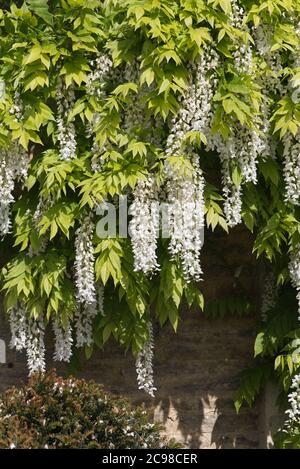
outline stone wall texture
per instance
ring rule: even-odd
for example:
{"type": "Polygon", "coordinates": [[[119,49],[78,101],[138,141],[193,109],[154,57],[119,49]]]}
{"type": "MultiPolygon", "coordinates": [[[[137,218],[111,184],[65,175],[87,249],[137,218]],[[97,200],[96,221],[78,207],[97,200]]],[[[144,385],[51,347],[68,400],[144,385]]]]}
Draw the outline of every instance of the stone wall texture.
{"type": "MultiPolygon", "coordinates": [[[[148,398],[143,392],[137,390],[134,361],[130,354],[126,354],[112,342],[107,343],[104,351],[97,351],[89,361],[84,361],[83,371],[79,375],[103,383],[105,388],[115,393],[127,396],[135,403],[144,403],[151,411],[154,417],[165,425],[165,433],[191,448],[258,448],[270,445],[268,419],[273,418],[266,409],[266,397],[262,396],[251,410],[245,406],[237,416],[233,404],[233,400],[238,384],[238,374],[244,367],[251,366],[253,359],[253,342],[255,331],[255,312],[258,306],[246,317],[233,316],[220,319],[206,319],[202,312],[196,310],[188,311],[184,308],[176,335],[168,325],[155,331],[155,379],[158,390],[155,399],[148,398]]],[[[259,298],[259,289],[260,267],[251,252],[252,240],[244,230],[236,230],[229,236],[218,234],[206,236],[203,258],[204,281],[202,286],[206,300],[244,294],[253,300],[255,305],[259,298]]],[[[7,365],[0,365],[0,390],[26,380],[25,356],[7,350],[7,365]]],[[[7,327],[2,318],[0,336],[8,341],[7,327]]],[[[271,399],[267,398],[269,408],[271,399]]]]}

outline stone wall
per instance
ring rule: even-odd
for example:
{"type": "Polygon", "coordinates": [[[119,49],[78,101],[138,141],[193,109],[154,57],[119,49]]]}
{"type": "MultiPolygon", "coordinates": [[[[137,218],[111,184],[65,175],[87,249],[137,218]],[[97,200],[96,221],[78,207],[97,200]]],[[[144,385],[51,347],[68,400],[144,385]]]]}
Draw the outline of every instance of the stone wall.
{"type": "MultiPolygon", "coordinates": [[[[182,318],[176,336],[169,326],[155,330],[155,378],[158,391],[155,399],[148,398],[143,392],[137,390],[134,361],[130,354],[125,355],[113,342],[108,343],[104,351],[97,351],[91,360],[85,363],[81,375],[103,383],[108,390],[127,396],[134,402],[143,403],[150,408],[153,415],[165,425],[167,436],[175,438],[190,448],[249,448],[266,447],[268,428],[263,407],[266,399],[260,399],[252,409],[243,408],[237,416],[233,406],[233,399],[238,383],[237,375],[241,369],[252,364],[255,315],[253,311],[248,317],[233,317],[213,320],[205,318],[200,311],[182,311],[182,318]]],[[[258,266],[251,252],[251,239],[247,233],[241,230],[237,230],[228,237],[219,234],[206,237],[203,259],[204,280],[203,287],[206,299],[245,294],[254,299],[258,298],[258,266]]],[[[6,365],[0,365],[0,390],[26,379],[26,371],[24,357],[8,350],[6,365]]],[[[6,327],[2,324],[0,331],[0,338],[7,337],[6,327]]]]}

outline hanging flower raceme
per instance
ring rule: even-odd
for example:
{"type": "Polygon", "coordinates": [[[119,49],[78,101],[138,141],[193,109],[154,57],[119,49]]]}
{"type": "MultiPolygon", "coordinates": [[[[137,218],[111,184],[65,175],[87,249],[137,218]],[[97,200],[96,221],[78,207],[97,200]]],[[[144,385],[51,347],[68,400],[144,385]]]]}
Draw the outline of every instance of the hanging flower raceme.
{"type": "Polygon", "coordinates": [[[255,43],[256,53],[261,60],[263,66],[266,66],[267,73],[266,73],[258,78],[258,83],[261,88],[261,92],[263,97],[260,112],[260,116],[257,123],[260,131],[259,135],[261,142],[261,156],[264,158],[270,157],[275,160],[276,154],[276,141],[273,136],[270,121],[272,114],[272,100],[270,96],[270,91],[279,97],[283,96],[285,88],[281,81],[281,75],[283,68],[281,61],[280,52],[272,50],[272,38],[273,32],[269,24],[260,24],[253,29],[253,36],[255,43]]]}
{"type": "Polygon", "coordinates": [[[110,57],[106,54],[102,54],[95,58],[97,59],[91,61],[90,64],[91,71],[88,75],[87,80],[87,93],[97,97],[99,99],[104,96],[103,91],[103,84],[112,78],[112,71],[113,63],[110,57]]]}
{"type": "Polygon", "coordinates": [[[96,304],[92,304],[88,305],[78,305],[77,309],[75,313],[75,321],[76,343],[77,347],[91,346],[93,343],[93,321],[97,313],[96,304]]]}
{"type": "Polygon", "coordinates": [[[30,375],[39,372],[44,373],[46,369],[45,356],[45,343],[44,345],[45,325],[43,319],[36,320],[31,318],[28,320],[27,331],[27,341],[26,346],[27,362],[30,375]]]}
{"type": "Polygon", "coordinates": [[[179,256],[181,261],[184,275],[187,281],[193,280],[200,281],[202,273],[200,258],[200,254],[203,243],[204,217],[204,179],[199,164],[197,155],[193,155],[191,159],[192,168],[192,172],[189,177],[176,174],[170,166],[166,165],[167,179],[167,191],[168,213],[169,217],[168,226],[170,237],[169,250],[173,258],[179,256]]]}
{"type": "MultiPolygon", "coordinates": [[[[289,130],[285,135],[283,139],[284,147],[283,155],[284,159],[283,173],[285,182],[286,194],[286,201],[299,206],[300,200],[300,129],[298,125],[298,129],[294,135],[289,130]]],[[[289,90],[291,93],[291,99],[295,104],[299,104],[299,81],[298,77],[300,66],[299,49],[293,56],[292,54],[295,77],[293,76],[289,84],[289,90]]],[[[300,33],[299,22],[297,22],[296,32],[300,44],[300,33]]]]}
{"type": "MultiPolygon", "coordinates": [[[[106,97],[107,93],[105,89],[105,84],[109,81],[114,81],[116,73],[113,69],[113,63],[110,57],[106,54],[102,54],[90,62],[91,71],[88,75],[87,80],[87,93],[93,96],[98,100],[104,99],[106,97]]],[[[93,172],[100,172],[103,163],[102,156],[108,148],[106,147],[101,147],[98,142],[95,141],[94,129],[99,120],[99,114],[94,113],[92,121],[87,127],[87,137],[92,139],[92,145],[91,149],[92,159],[91,164],[93,172]]]]}
{"type": "Polygon", "coordinates": [[[94,226],[92,215],[87,215],[81,219],[80,225],[76,232],[75,247],[75,277],[77,306],[77,310],[75,314],[75,323],[77,346],[90,345],[93,343],[92,332],[92,326],[93,320],[97,313],[97,298],[95,285],[94,256],[93,240],[94,226]]]}
{"type": "MultiPolygon", "coordinates": [[[[234,62],[235,66],[238,72],[242,73],[251,74],[253,65],[252,60],[252,48],[249,41],[245,44],[246,43],[238,41],[235,51],[233,52],[234,62]]],[[[247,32],[247,28],[245,24],[245,12],[242,6],[240,6],[236,0],[232,0],[231,3],[232,8],[231,21],[232,26],[238,29],[243,32],[247,32]]]]}
{"type": "Polygon", "coordinates": [[[191,65],[191,75],[187,91],[180,101],[180,107],[178,113],[172,119],[166,145],[166,155],[171,157],[186,154],[190,160],[193,169],[190,175],[180,175],[175,172],[167,161],[165,165],[167,200],[169,207],[169,220],[168,227],[170,231],[170,238],[169,249],[172,257],[179,255],[182,263],[184,275],[187,280],[200,280],[202,272],[200,261],[200,253],[203,242],[202,236],[204,227],[204,181],[197,156],[192,154],[189,149],[182,150],[183,142],[186,135],[189,131],[199,132],[209,139],[213,116],[213,108],[212,101],[217,85],[216,70],[219,64],[219,59],[217,54],[211,46],[205,46],[204,50],[196,64],[191,65]]]}
{"type": "Polygon", "coordinates": [[[300,199],[300,129],[295,136],[288,132],[284,137],[284,149],[283,154],[284,158],[283,173],[285,182],[286,194],[286,201],[290,202],[290,203],[299,205],[300,199]]]}
{"type": "Polygon", "coordinates": [[[11,334],[10,348],[14,348],[18,351],[22,351],[22,350],[26,349],[27,337],[27,320],[26,311],[24,307],[19,303],[9,311],[9,322],[11,334]]]}
{"type": "Polygon", "coordinates": [[[28,169],[29,159],[27,152],[16,143],[12,143],[9,148],[1,148],[0,151],[0,236],[2,236],[9,233],[11,229],[10,208],[15,199],[13,193],[15,186],[15,182],[23,180],[26,178],[28,169]]]}
{"type": "Polygon", "coordinates": [[[77,290],[77,301],[82,304],[93,304],[96,300],[95,282],[94,263],[94,251],[92,239],[94,232],[94,225],[91,214],[83,217],[79,226],[76,232],[75,247],[75,282],[77,290]]]}
{"type": "Polygon", "coordinates": [[[170,129],[166,144],[166,154],[172,156],[177,156],[181,154],[181,148],[183,139],[189,131],[199,131],[207,138],[209,138],[213,116],[213,98],[217,85],[217,79],[216,70],[219,64],[219,59],[218,55],[211,46],[205,46],[204,50],[196,63],[189,64],[190,74],[188,88],[185,94],[179,100],[180,106],[178,112],[172,119],[170,125],[170,129]]]}
{"type": "Polygon", "coordinates": [[[19,351],[26,350],[27,362],[30,375],[37,372],[45,372],[45,347],[44,343],[45,325],[43,320],[30,318],[25,308],[22,304],[19,303],[9,311],[9,320],[11,332],[11,338],[10,347],[19,351]]]}
{"type": "MultiPolygon", "coordinates": [[[[224,211],[226,220],[229,227],[233,227],[242,222],[241,214],[242,204],[242,182],[248,182],[257,183],[257,168],[259,156],[266,156],[270,150],[269,127],[270,129],[269,120],[264,117],[261,119],[257,119],[257,129],[250,129],[239,124],[232,132],[231,136],[225,141],[218,133],[211,135],[208,139],[207,150],[217,150],[220,156],[222,172],[222,179],[224,202],[224,211]],[[233,179],[233,170],[239,171],[242,179],[238,184],[233,179]]],[[[238,43],[236,49],[233,54],[235,66],[238,72],[242,74],[251,74],[253,65],[252,60],[253,52],[249,42],[247,45],[238,43]]],[[[242,7],[235,1],[233,1],[231,20],[233,26],[243,32],[248,32],[245,22],[245,13],[242,7]]]]}
{"type": "Polygon", "coordinates": [[[98,310],[101,315],[103,315],[105,314],[104,309],[104,287],[102,283],[99,285],[97,285],[97,296],[98,306],[98,310]]]}
{"type": "Polygon", "coordinates": [[[297,427],[300,423],[300,374],[296,374],[293,378],[288,397],[288,401],[290,406],[286,412],[287,416],[287,420],[285,421],[284,426],[282,430],[284,432],[288,432],[295,426],[297,427]]]}
{"type": "Polygon", "coordinates": [[[208,143],[207,148],[209,150],[216,150],[219,154],[221,165],[222,185],[224,201],[224,212],[226,221],[229,227],[233,227],[239,224],[242,220],[241,216],[242,202],[242,190],[241,183],[236,183],[232,177],[234,169],[238,167],[238,152],[243,150],[242,149],[246,142],[241,142],[238,136],[233,135],[225,141],[217,132],[216,134],[212,135],[208,143]]]}
{"type": "Polygon", "coordinates": [[[253,184],[257,184],[257,169],[259,158],[264,156],[267,150],[265,138],[259,128],[262,123],[258,123],[257,129],[249,129],[245,126],[238,125],[234,130],[229,138],[225,140],[218,134],[212,135],[208,143],[207,149],[218,151],[221,162],[223,192],[224,200],[224,211],[226,220],[229,227],[233,227],[242,222],[241,214],[242,204],[242,183],[252,182],[253,184]],[[233,171],[239,171],[241,180],[237,182],[233,180],[233,171]]]}
{"type": "Polygon", "coordinates": [[[196,63],[192,67],[192,71],[194,78],[194,82],[192,86],[190,101],[188,104],[192,113],[191,124],[191,130],[199,131],[208,139],[211,129],[212,121],[214,116],[213,109],[213,98],[217,87],[218,81],[216,71],[219,64],[219,56],[211,46],[206,46],[203,52],[196,63]]]}
{"type": "Polygon", "coordinates": [[[266,276],[264,280],[264,284],[263,288],[262,297],[261,307],[260,309],[262,321],[266,322],[268,318],[268,314],[276,305],[278,294],[278,289],[276,283],[274,272],[269,272],[266,276]]]}
{"type": "Polygon", "coordinates": [[[53,321],[53,329],[55,341],[54,360],[58,361],[69,362],[71,358],[72,354],[73,337],[72,336],[72,328],[71,324],[69,320],[64,325],[57,317],[53,321]]]}
{"type": "Polygon", "coordinates": [[[148,179],[138,181],[134,193],[134,198],[129,211],[132,218],[129,225],[132,248],[134,256],[134,270],[141,271],[147,274],[153,273],[157,271],[159,267],[156,254],[157,245],[157,241],[159,234],[159,191],[154,177],[150,175],[148,179]]]}
{"type": "Polygon", "coordinates": [[[156,386],[155,388],[154,384],[153,362],[154,350],[154,340],[153,327],[151,322],[148,323],[148,339],[142,350],[138,353],[136,361],[136,367],[138,387],[141,390],[143,390],[152,397],[155,397],[156,386]]]}
{"type": "Polygon", "coordinates": [[[24,116],[24,109],[22,100],[19,91],[15,91],[14,96],[13,102],[12,106],[9,111],[12,116],[14,116],[15,120],[18,122],[22,121],[24,116]]]}
{"type": "Polygon", "coordinates": [[[289,273],[293,287],[296,289],[297,293],[296,297],[298,302],[298,318],[300,322],[300,244],[297,244],[290,253],[290,261],[288,265],[289,273]]]}
{"type": "Polygon", "coordinates": [[[75,95],[74,90],[70,87],[66,88],[64,81],[60,78],[58,82],[56,94],[57,110],[57,116],[56,120],[58,131],[57,137],[59,142],[59,148],[60,158],[67,161],[76,158],[76,151],[77,145],[76,138],[76,134],[74,122],[74,118],[70,118],[70,112],[72,111],[75,101],[75,95]]]}

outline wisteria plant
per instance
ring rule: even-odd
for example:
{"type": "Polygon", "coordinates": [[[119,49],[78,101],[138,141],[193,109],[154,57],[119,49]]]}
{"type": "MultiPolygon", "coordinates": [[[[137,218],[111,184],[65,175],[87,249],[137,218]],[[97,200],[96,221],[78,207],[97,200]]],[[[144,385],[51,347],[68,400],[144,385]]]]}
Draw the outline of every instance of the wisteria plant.
{"type": "MultiPolygon", "coordinates": [[[[0,229],[4,244],[11,254],[2,271],[6,309],[12,332],[12,345],[27,352],[30,372],[45,370],[43,337],[49,325],[55,333],[55,360],[69,361],[75,349],[83,347],[90,353],[93,345],[103,346],[111,335],[136,355],[139,387],[153,395],[154,389],[152,364],[153,344],[152,321],[156,320],[162,325],[168,320],[176,330],[182,301],[203,308],[203,299],[199,285],[202,276],[201,255],[203,228],[228,230],[242,223],[255,235],[254,252],[266,260],[275,287],[267,292],[262,307],[262,334],[271,329],[277,314],[268,314],[282,291],[293,289],[300,305],[300,61],[300,0],[52,0],[10,1],[0,12],[0,77],[5,86],[5,94],[0,103],[0,229]],[[95,227],[99,219],[97,208],[102,202],[111,203],[120,212],[120,196],[128,197],[130,238],[117,234],[106,238],[97,236],[95,227]],[[167,204],[169,237],[161,237],[160,204],[167,204]],[[209,169],[213,164],[215,177],[211,181],[209,169]]],[[[268,354],[278,362],[275,371],[286,391],[297,378],[300,364],[299,354],[288,348],[289,339],[298,340],[300,330],[293,304],[291,315],[276,348],[266,351],[257,338],[257,354],[268,354]]],[[[248,388],[240,397],[238,405],[245,399],[251,401],[256,392],[248,388]]]]}

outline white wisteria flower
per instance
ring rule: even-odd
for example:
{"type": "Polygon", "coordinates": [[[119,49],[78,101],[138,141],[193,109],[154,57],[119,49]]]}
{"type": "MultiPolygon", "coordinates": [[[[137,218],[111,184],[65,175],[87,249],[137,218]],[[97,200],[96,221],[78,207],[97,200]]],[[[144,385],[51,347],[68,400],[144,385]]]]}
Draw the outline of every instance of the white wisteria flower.
{"type": "Polygon", "coordinates": [[[92,95],[96,96],[97,98],[101,98],[104,96],[103,91],[103,84],[112,78],[112,71],[113,63],[110,57],[106,54],[101,54],[90,62],[91,71],[88,75],[87,80],[87,92],[92,95]]]}
{"type": "Polygon", "coordinates": [[[296,289],[297,293],[296,297],[298,302],[298,318],[300,322],[300,244],[298,244],[291,250],[290,255],[290,261],[288,265],[289,273],[293,287],[296,289]]]}
{"type": "Polygon", "coordinates": [[[299,205],[300,199],[300,129],[294,137],[289,131],[284,137],[284,149],[283,154],[284,158],[283,173],[285,182],[286,194],[286,201],[287,201],[293,204],[299,205]]]}
{"type": "Polygon", "coordinates": [[[11,230],[10,208],[14,200],[14,194],[15,182],[23,180],[26,178],[29,164],[29,158],[27,152],[21,146],[14,142],[7,148],[1,148],[0,151],[0,236],[2,235],[8,234],[11,230]]]}
{"type": "Polygon", "coordinates": [[[157,390],[154,384],[153,360],[154,352],[154,340],[153,327],[151,321],[148,324],[148,339],[144,346],[144,348],[138,353],[136,361],[136,367],[138,387],[141,390],[143,390],[152,397],[155,397],[155,391],[157,390]]]}
{"type": "Polygon", "coordinates": [[[11,332],[11,336],[10,347],[19,351],[26,350],[28,370],[30,375],[37,372],[45,372],[46,367],[45,362],[45,347],[44,342],[45,324],[42,318],[36,319],[31,318],[23,305],[20,302],[9,311],[9,321],[11,332]]]}
{"type": "MultiPolygon", "coordinates": [[[[252,48],[249,39],[246,44],[243,42],[238,41],[236,45],[237,46],[233,53],[234,60],[236,69],[240,72],[243,73],[251,74],[253,65],[252,54],[252,48]]],[[[246,16],[243,8],[236,0],[232,0],[231,3],[232,10],[231,19],[232,26],[244,32],[249,32],[245,23],[246,16]]]]}
{"type": "Polygon", "coordinates": [[[157,246],[157,241],[159,233],[159,203],[158,199],[159,195],[158,188],[154,177],[150,175],[147,180],[140,180],[137,184],[133,196],[133,202],[130,207],[129,212],[131,219],[129,226],[132,248],[134,256],[134,270],[141,271],[147,274],[155,272],[159,269],[156,252],[157,246]]]}
{"type": "Polygon", "coordinates": [[[168,173],[167,188],[167,198],[169,210],[169,215],[168,226],[170,234],[169,250],[173,258],[179,255],[182,265],[184,275],[187,281],[194,280],[198,281],[201,280],[202,272],[200,258],[200,254],[203,243],[204,217],[204,182],[197,155],[191,155],[192,173],[189,177],[176,174],[170,167],[167,169],[168,173]]]}
{"type": "Polygon", "coordinates": [[[290,407],[286,412],[287,416],[287,419],[284,424],[283,431],[287,432],[296,424],[297,426],[300,422],[300,374],[296,374],[293,378],[292,382],[288,396],[288,400],[290,407]]]}
{"type": "Polygon", "coordinates": [[[29,318],[27,325],[27,337],[26,346],[27,362],[30,375],[34,373],[39,372],[44,373],[46,369],[45,356],[45,343],[44,345],[45,326],[44,321],[41,319],[36,320],[29,318]]]}
{"type": "Polygon", "coordinates": [[[58,137],[59,145],[60,158],[67,161],[76,158],[76,148],[77,150],[76,134],[74,122],[74,117],[70,119],[69,117],[70,113],[73,109],[75,101],[75,94],[72,87],[66,88],[63,79],[59,79],[56,92],[57,112],[57,116],[56,120],[58,132],[57,137],[58,137]]]}
{"type": "Polygon", "coordinates": [[[92,329],[93,320],[97,313],[97,296],[95,284],[94,258],[93,237],[95,227],[91,213],[85,216],[81,219],[80,224],[76,232],[75,247],[75,272],[76,296],[78,305],[75,315],[75,322],[76,340],[77,346],[90,345],[93,343],[93,327],[92,329]]]}
{"type": "Polygon", "coordinates": [[[85,216],[80,220],[80,224],[76,231],[75,246],[75,283],[77,291],[76,296],[79,303],[88,305],[96,303],[95,275],[94,270],[94,257],[93,236],[95,228],[91,213],[90,215],[85,216]]]}
{"type": "Polygon", "coordinates": [[[97,303],[78,305],[75,314],[75,322],[76,344],[77,347],[90,346],[93,344],[93,321],[97,313],[97,303]]]}
{"type": "Polygon", "coordinates": [[[19,351],[26,349],[27,339],[27,314],[25,308],[19,303],[9,311],[9,320],[11,335],[10,347],[15,349],[19,351]]]}
{"type": "Polygon", "coordinates": [[[269,311],[273,309],[276,305],[277,300],[278,296],[278,290],[277,286],[274,272],[269,272],[265,277],[263,287],[261,307],[260,309],[262,321],[265,322],[267,321],[269,311]]]}
{"type": "Polygon", "coordinates": [[[57,361],[69,362],[71,358],[72,354],[73,337],[72,336],[72,328],[71,324],[69,320],[67,320],[66,324],[62,324],[61,320],[55,318],[52,323],[53,325],[53,329],[55,341],[54,343],[55,347],[53,359],[57,361]]]}

